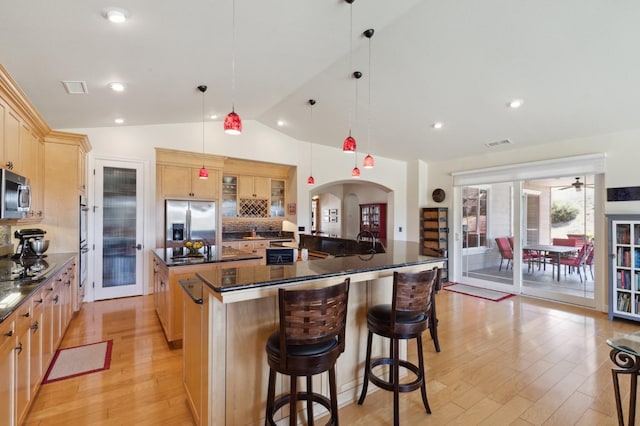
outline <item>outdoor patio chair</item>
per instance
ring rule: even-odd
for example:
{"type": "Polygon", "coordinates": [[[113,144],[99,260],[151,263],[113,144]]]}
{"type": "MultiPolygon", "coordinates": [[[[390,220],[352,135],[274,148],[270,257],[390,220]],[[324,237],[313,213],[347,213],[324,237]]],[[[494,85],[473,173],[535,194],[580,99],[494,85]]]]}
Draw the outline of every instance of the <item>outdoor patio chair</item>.
{"type": "Polygon", "coordinates": [[[499,271],[501,271],[502,265],[504,260],[507,260],[506,269],[508,270],[509,266],[513,259],[513,252],[510,245],[507,237],[496,237],[495,240],[499,250],[501,257],[499,268],[499,271]]]}
{"type": "Polygon", "coordinates": [[[582,275],[580,271],[582,269],[585,274],[585,281],[586,279],[586,272],[585,263],[587,252],[588,245],[583,245],[580,249],[577,256],[571,257],[560,257],[559,264],[557,259],[550,259],[550,260],[554,267],[560,267],[560,265],[565,265],[565,276],[566,274],[566,268],[570,268],[570,272],[575,268],[579,276],[581,283],[582,281],[582,275]]]}

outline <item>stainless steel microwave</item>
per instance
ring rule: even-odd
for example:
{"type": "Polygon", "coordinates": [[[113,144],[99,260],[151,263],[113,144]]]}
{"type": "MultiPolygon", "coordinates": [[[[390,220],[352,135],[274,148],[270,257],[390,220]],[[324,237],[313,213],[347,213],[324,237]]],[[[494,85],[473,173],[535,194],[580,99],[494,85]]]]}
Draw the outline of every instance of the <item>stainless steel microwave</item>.
{"type": "Polygon", "coordinates": [[[31,208],[31,191],[27,178],[19,175],[7,169],[0,169],[0,219],[16,219],[25,218],[31,208]]]}

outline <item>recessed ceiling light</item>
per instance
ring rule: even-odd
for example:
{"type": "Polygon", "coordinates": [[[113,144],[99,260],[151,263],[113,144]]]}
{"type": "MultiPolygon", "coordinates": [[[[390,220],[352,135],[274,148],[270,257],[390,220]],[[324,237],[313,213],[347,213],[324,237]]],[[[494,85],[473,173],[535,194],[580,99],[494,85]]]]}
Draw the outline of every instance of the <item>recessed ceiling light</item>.
{"type": "Polygon", "coordinates": [[[279,127],[283,127],[285,124],[286,123],[282,120],[279,120],[278,119],[277,124],[279,127]]]}
{"type": "Polygon", "coordinates": [[[114,83],[110,83],[109,86],[113,91],[118,92],[123,92],[125,89],[125,85],[122,83],[116,82],[112,82],[114,83]]]}
{"type": "Polygon", "coordinates": [[[434,122],[432,125],[433,128],[436,129],[441,129],[443,127],[443,123],[441,122],[434,122]]]}
{"type": "Polygon", "coordinates": [[[509,102],[508,106],[515,109],[521,107],[523,103],[523,100],[519,99],[515,99],[510,102],[509,102]]]}
{"type": "Polygon", "coordinates": [[[122,9],[116,8],[109,8],[111,9],[107,9],[104,13],[105,17],[111,22],[114,23],[124,23],[127,19],[128,15],[126,11],[122,9]]]}
{"type": "Polygon", "coordinates": [[[210,117],[210,119],[214,120],[218,118],[218,115],[216,114],[211,114],[210,117]]]}
{"type": "Polygon", "coordinates": [[[122,118],[117,118],[113,121],[117,124],[123,124],[125,120],[122,118]]]}

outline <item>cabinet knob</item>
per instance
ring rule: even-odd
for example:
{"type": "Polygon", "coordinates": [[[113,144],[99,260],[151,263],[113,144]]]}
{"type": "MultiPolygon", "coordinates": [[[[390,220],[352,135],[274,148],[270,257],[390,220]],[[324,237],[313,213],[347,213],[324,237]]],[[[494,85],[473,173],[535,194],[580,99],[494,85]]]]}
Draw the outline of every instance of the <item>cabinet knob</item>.
{"type": "Polygon", "coordinates": [[[36,331],[38,330],[39,326],[38,322],[37,321],[30,326],[31,330],[36,331]]]}
{"type": "Polygon", "coordinates": [[[18,352],[19,355],[22,352],[23,348],[23,346],[21,342],[19,342],[19,345],[15,348],[18,352]]]}
{"type": "Polygon", "coordinates": [[[12,161],[8,161],[5,165],[9,170],[12,170],[14,166],[13,162],[12,161]]]}
{"type": "Polygon", "coordinates": [[[13,334],[13,330],[11,330],[3,335],[6,337],[11,337],[13,334]]]}
{"type": "Polygon", "coordinates": [[[57,305],[59,298],[59,297],[57,294],[53,299],[53,300],[57,305]]]}

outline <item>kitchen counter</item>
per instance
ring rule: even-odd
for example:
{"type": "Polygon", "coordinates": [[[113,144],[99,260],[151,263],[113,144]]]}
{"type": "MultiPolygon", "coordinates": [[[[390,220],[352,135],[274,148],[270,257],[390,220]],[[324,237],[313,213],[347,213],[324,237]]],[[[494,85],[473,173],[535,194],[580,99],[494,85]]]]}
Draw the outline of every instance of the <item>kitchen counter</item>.
{"type": "Polygon", "coordinates": [[[37,265],[36,269],[43,268],[38,271],[34,271],[32,276],[27,276],[13,280],[11,278],[11,270],[21,263],[10,258],[4,258],[0,259],[0,322],[4,321],[11,314],[26,300],[42,286],[49,278],[57,273],[62,269],[64,265],[75,257],[78,253],[62,253],[58,254],[47,254],[45,257],[37,259],[24,259],[22,263],[26,266],[37,265]]]}
{"type": "MultiPolygon", "coordinates": [[[[336,378],[340,406],[357,401],[363,374],[364,350],[366,346],[366,312],[373,304],[390,303],[394,271],[414,272],[443,266],[443,258],[420,256],[420,244],[410,242],[396,242],[390,244],[385,253],[346,256],[296,262],[292,265],[265,265],[211,268],[196,272],[197,279],[180,279],[184,297],[184,339],[183,343],[184,379],[190,407],[198,424],[216,425],[235,424],[263,424],[269,372],[265,344],[278,325],[277,293],[280,288],[308,288],[329,286],[350,279],[345,352],[337,359],[336,378]]],[[[326,395],[328,384],[324,378],[319,381],[317,389],[326,395]]],[[[387,346],[377,344],[373,356],[380,356],[387,346]]],[[[283,392],[288,386],[288,381],[282,381],[283,392]]],[[[280,418],[277,423],[286,424],[286,419],[280,418]]],[[[407,353],[404,344],[399,351],[407,353]]]]}
{"type": "Polygon", "coordinates": [[[188,254],[187,248],[167,248],[169,249],[160,248],[153,251],[164,263],[168,267],[201,264],[227,262],[258,259],[263,258],[259,254],[246,252],[227,247],[217,246],[210,246],[210,253],[205,253],[204,249],[201,249],[199,254],[195,256],[188,254]]]}

